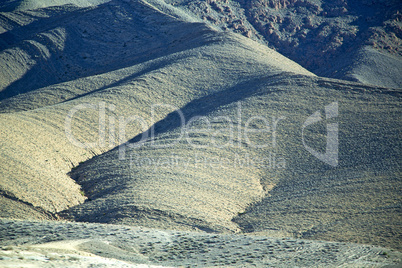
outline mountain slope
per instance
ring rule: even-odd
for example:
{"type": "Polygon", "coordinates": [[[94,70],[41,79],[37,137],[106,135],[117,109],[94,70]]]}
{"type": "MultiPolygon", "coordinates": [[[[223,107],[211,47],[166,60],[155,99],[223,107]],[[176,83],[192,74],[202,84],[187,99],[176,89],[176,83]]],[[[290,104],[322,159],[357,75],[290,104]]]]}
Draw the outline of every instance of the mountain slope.
{"type": "MultiPolygon", "coordinates": [[[[1,51],[0,126],[1,160],[0,171],[1,217],[27,219],[67,219],[86,222],[123,224],[158,228],[233,233],[239,232],[366,243],[399,248],[401,211],[400,140],[400,90],[319,77],[266,46],[240,35],[215,29],[180,10],[161,1],[112,1],[97,6],[82,8],[71,5],[2,13],[1,51]]],[[[361,79],[373,78],[363,71],[361,79]]],[[[355,70],[365,70],[357,65],[355,70]]]]}
{"type": "Polygon", "coordinates": [[[32,10],[40,8],[44,8],[48,7],[59,6],[70,4],[82,7],[95,6],[109,1],[111,0],[5,0],[0,5],[0,12],[6,12],[19,11],[32,10]]]}
{"type": "MultiPolygon", "coordinates": [[[[200,40],[196,38],[192,41],[182,42],[187,38],[192,38],[196,36],[190,34],[194,26],[186,23],[166,14],[159,16],[154,13],[154,8],[145,2],[140,1],[126,2],[113,1],[102,5],[86,8],[80,8],[72,6],[60,7],[52,7],[31,11],[7,13],[2,14],[4,32],[2,33],[0,58],[4,65],[0,72],[0,100],[43,87],[111,71],[136,64],[171,53],[189,49],[200,45],[200,40]]],[[[176,16],[180,17],[182,13],[178,11],[176,16]]]]}
{"type": "Polygon", "coordinates": [[[307,69],[320,76],[357,81],[385,87],[401,88],[402,83],[400,74],[402,34],[401,16],[402,8],[401,2],[396,0],[388,1],[379,0],[367,1],[360,1],[342,0],[336,1],[318,0],[264,0],[248,1],[242,0],[226,1],[204,0],[191,1],[181,0],[166,0],[171,4],[189,12],[208,23],[222,29],[238,33],[265,44],[298,63],[307,69]],[[373,64],[381,65],[381,70],[372,68],[373,64]]]}
{"type": "Polygon", "coordinates": [[[245,232],[275,232],[297,237],[359,242],[399,247],[400,230],[400,177],[398,171],[400,157],[398,135],[401,126],[398,118],[400,93],[391,90],[381,89],[319,78],[283,74],[248,81],[243,85],[193,101],[180,109],[188,125],[184,127],[178,114],[173,113],[155,125],[155,138],[149,132],[138,136],[133,142],[145,137],[150,137],[140,148],[123,147],[126,158],[118,160],[122,148],[117,148],[91,160],[75,169],[71,174],[92,200],[69,210],[76,220],[137,225],[161,228],[215,230],[239,231],[231,219],[245,232]],[[339,123],[339,164],[334,168],[320,161],[309,153],[303,140],[312,148],[325,151],[326,124],[319,124],[302,134],[302,124],[315,110],[319,111],[333,100],[339,105],[339,117],[331,122],[339,123]],[[268,122],[270,130],[266,130],[264,122],[268,122]],[[275,133],[273,122],[278,122],[275,133]],[[252,145],[264,145],[263,149],[252,145]],[[172,145],[161,149],[161,145],[172,145]]]}
{"type": "MultiPolygon", "coordinates": [[[[144,3],[138,3],[121,7],[113,3],[82,13],[78,18],[89,17],[92,11],[97,16],[105,10],[113,9],[132,14],[141,13],[156,21],[165,20],[172,23],[168,28],[176,34],[168,39],[169,43],[162,43],[167,46],[160,53],[168,55],[126,68],[127,61],[115,59],[116,64],[120,64],[115,71],[50,86],[33,91],[26,95],[9,98],[2,102],[4,108],[1,117],[2,155],[5,165],[0,166],[3,178],[1,188],[5,196],[54,213],[80,203],[84,200],[77,185],[66,174],[74,166],[83,161],[112,148],[144,131],[140,125],[133,124],[126,128],[126,134],[119,133],[116,126],[116,132],[105,145],[100,143],[92,148],[76,147],[77,143],[92,142],[99,142],[99,108],[105,105],[106,118],[113,117],[118,121],[122,115],[126,119],[133,115],[145,118],[147,126],[151,125],[151,108],[153,104],[162,102],[180,107],[192,100],[227,88],[262,74],[275,74],[288,70],[308,75],[313,75],[279,54],[249,40],[235,35],[219,33],[202,24],[181,22],[163,13],[144,3]],[[69,114],[71,118],[71,132],[66,128],[69,114]],[[80,105],[94,104],[85,110],[80,105]],[[10,112],[19,110],[29,110],[14,113],[10,112]]],[[[16,207],[2,206],[9,214],[21,217],[21,211],[16,207]]],[[[160,120],[170,112],[169,107],[156,115],[152,120],[160,120]]],[[[158,53],[153,46],[146,46],[147,52],[141,51],[136,53],[158,53]]],[[[94,34],[104,26],[100,26],[88,34],[94,34]]],[[[68,44],[74,42],[66,40],[65,51],[69,50],[68,44]]],[[[32,75],[41,74],[39,67],[32,75]]],[[[138,57],[132,57],[127,62],[138,60],[138,57]]],[[[29,80],[34,88],[38,86],[34,81],[29,80]]],[[[106,134],[110,130],[105,128],[106,134]]]]}

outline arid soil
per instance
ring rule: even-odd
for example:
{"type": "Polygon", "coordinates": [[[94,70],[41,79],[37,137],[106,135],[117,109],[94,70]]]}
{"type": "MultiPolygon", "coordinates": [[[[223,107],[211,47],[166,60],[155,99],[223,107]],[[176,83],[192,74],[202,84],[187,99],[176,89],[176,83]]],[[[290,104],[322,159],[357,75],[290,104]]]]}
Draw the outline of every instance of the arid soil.
{"type": "Polygon", "coordinates": [[[0,266],[75,267],[231,266],[242,267],[380,267],[399,264],[401,256],[401,138],[401,4],[397,1],[364,1],[359,5],[353,1],[250,1],[118,0],[66,1],[8,0],[0,4],[0,222],[0,266]]]}

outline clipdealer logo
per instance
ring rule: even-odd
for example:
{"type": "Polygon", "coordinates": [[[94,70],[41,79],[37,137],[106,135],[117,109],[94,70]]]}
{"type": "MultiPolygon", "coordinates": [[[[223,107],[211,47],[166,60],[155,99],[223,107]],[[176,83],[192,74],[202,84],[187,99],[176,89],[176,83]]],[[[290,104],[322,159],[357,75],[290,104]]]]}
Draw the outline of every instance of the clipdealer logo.
{"type": "MultiPolygon", "coordinates": [[[[260,116],[253,116],[245,120],[242,115],[242,111],[241,102],[236,102],[237,110],[235,118],[228,116],[219,116],[212,118],[205,116],[194,116],[187,121],[182,110],[168,104],[156,104],[151,106],[151,124],[147,120],[141,117],[133,115],[128,117],[122,116],[116,118],[112,115],[107,116],[107,111],[114,112],[116,108],[114,105],[106,105],[105,101],[97,104],[84,103],[74,106],[69,112],[66,117],[65,124],[65,132],[68,139],[71,143],[78,147],[87,149],[96,147],[103,148],[107,147],[112,148],[118,146],[119,150],[119,159],[124,161],[127,148],[139,148],[145,144],[154,148],[165,148],[173,146],[183,139],[194,148],[204,148],[210,146],[217,148],[221,148],[229,146],[241,146],[244,144],[251,148],[268,148],[275,149],[277,145],[277,135],[278,123],[287,119],[283,116],[272,116],[271,120],[260,116]],[[178,138],[168,144],[159,144],[155,142],[155,136],[156,108],[164,107],[171,111],[170,114],[176,114],[180,119],[176,124],[180,129],[180,133],[178,138]],[[76,113],[83,110],[92,110],[98,113],[98,131],[99,137],[98,141],[92,142],[82,142],[73,135],[72,128],[72,123],[76,113]],[[140,140],[133,143],[127,141],[126,134],[126,128],[131,122],[136,122],[142,131],[140,140]],[[206,144],[202,145],[195,143],[191,136],[195,133],[207,134],[208,138],[206,144]],[[218,144],[215,133],[228,132],[229,141],[223,144],[218,144]],[[225,121],[227,127],[218,131],[212,129],[211,124],[218,121],[225,121]],[[254,134],[261,134],[269,139],[264,139],[262,143],[257,143],[249,137],[254,134]],[[252,126],[258,121],[264,128],[256,128],[252,126]],[[200,129],[197,125],[203,125],[200,129]],[[105,138],[109,133],[109,139],[105,138]],[[236,143],[234,137],[237,137],[236,143]]],[[[326,144],[325,153],[321,153],[317,150],[307,145],[305,138],[305,128],[324,120],[320,111],[318,110],[308,117],[302,125],[302,143],[305,149],[315,157],[321,161],[333,167],[338,165],[339,144],[338,137],[338,123],[330,123],[326,124],[326,144]]],[[[332,119],[338,117],[338,102],[333,102],[325,107],[325,120],[332,119]]],[[[252,159],[251,163],[270,163],[261,166],[277,166],[271,164],[277,155],[273,152],[267,152],[269,159],[252,159]]],[[[281,167],[285,167],[285,160],[280,156],[281,167]]],[[[152,163],[160,163],[152,160],[147,162],[152,163]]]]}
{"type": "MultiPolygon", "coordinates": [[[[321,153],[308,146],[305,141],[304,131],[306,127],[319,122],[323,120],[322,116],[320,111],[317,111],[307,118],[302,127],[302,141],[305,149],[318,159],[327,164],[335,168],[338,164],[339,150],[339,128],[338,123],[330,123],[326,125],[327,134],[326,135],[326,148],[325,153],[321,153]]],[[[325,107],[325,119],[327,120],[338,117],[338,102],[333,102],[325,107]]]]}

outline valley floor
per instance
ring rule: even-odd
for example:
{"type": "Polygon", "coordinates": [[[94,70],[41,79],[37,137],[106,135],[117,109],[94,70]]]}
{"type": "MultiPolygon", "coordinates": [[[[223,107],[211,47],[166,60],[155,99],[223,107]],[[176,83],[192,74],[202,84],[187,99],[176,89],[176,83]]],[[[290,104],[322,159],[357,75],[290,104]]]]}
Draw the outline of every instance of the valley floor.
{"type": "Polygon", "coordinates": [[[286,238],[278,238],[238,234],[230,235],[160,230],[118,225],[62,222],[17,221],[2,219],[0,223],[0,267],[7,267],[185,267],[209,267],[213,266],[226,267],[379,267],[398,267],[402,254],[397,251],[373,246],[348,243],[317,241],[286,238]]]}

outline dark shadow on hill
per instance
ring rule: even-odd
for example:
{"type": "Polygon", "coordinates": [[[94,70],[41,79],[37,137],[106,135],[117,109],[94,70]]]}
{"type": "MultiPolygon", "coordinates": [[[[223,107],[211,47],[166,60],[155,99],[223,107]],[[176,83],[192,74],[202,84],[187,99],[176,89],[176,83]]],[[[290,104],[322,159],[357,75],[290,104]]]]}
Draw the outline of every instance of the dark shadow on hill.
{"type": "Polygon", "coordinates": [[[12,30],[3,35],[3,43],[8,43],[4,39],[11,40],[13,36],[19,36],[27,28],[27,36],[15,38],[16,46],[12,40],[10,48],[17,47],[28,53],[36,62],[33,67],[19,79],[13,82],[0,92],[0,100],[40,88],[59,83],[108,72],[127,67],[178,52],[188,50],[220,41],[213,38],[212,29],[201,23],[189,23],[180,21],[154,10],[140,2],[136,2],[134,7],[127,3],[113,1],[94,8],[75,10],[67,14],[60,15],[55,18],[42,19],[27,26],[12,30]],[[57,29],[65,29],[64,50],[58,49],[58,45],[40,32],[57,29]],[[41,47],[46,47],[50,54],[49,58],[44,56],[41,47]],[[117,16],[121,13],[131,14],[130,16],[121,18],[117,16]]]}
{"type": "MultiPolygon", "coordinates": [[[[316,1],[290,1],[283,3],[268,0],[254,1],[237,0],[244,10],[248,20],[253,26],[267,41],[269,46],[273,47],[280,53],[312,72],[320,76],[356,81],[351,77],[344,74],[349,70],[349,65],[355,62],[358,51],[366,44],[373,33],[372,29],[384,27],[384,22],[390,19],[395,11],[402,8],[400,1],[367,1],[363,2],[357,1],[340,1],[336,2],[328,0],[316,1]]],[[[393,30],[395,35],[399,35],[400,30],[393,30]]],[[[389,45],[397,46],[398,43],[389,45]]],[[[387,31],[392,32],[389,28],[387,31]]]]}
{"type": "MultiPolygon", "coordinates": [[[[234,87],[194,100],[179,109],[187,123],[192,118],[198,116],[205,116],[222,106],[238,102],[253,96],[268,93],[266,88],[262,88],[258,86],[263,83],[268,86],[278,86],[285,80],[293,79],[298,80],[296,79],[304,76],[300,75],[296,75],[292,73],[282,73],[280,74],[274,75],[267,77],[261,77],[253,79],[240,83],[234,87]]],[[[162,120],[153,125],[146,131],[130,140],[129,143],[136,143],[147,137],[156,137],[161,134],[165,133],[180,127],[183,127],[182,123],[182,119],[177,111],[175,111],[170,113],[162,120]]]]}
{"type": "MultiPolygon", "coordinates": [[[[222,91],[195,99],[179,109],[169,113],[165,118],[157,122],[144,132],[134,137],[124,144],[118,146],[100,155],[95,156],[73,168],[68,175],[80,184],[86,194],[91,186],[92,187],[91,183],[80,181],[80,174],[92,165],[96,165],[97,161],[101,162],[105,159],[117,159],[119,152],[120,146],[124,146],[137,143],[140,144],[145,141],[149,141],[151,136],[157,139],[159,135],[172,131],[181,127],[190,119],[196,116],[205,116],[223,106],[236,103],[246,99],[252,96],[265,95],[282,89],[276,89],[282,85],[288,85],[290,79],[295,83],[293,84],[302,83],[306,76],[289,73],[282,73],[275,75],[255,78],[244,81],[233,87],[228,88],[222,91]],[[185,122],[181,121],[183,116],[185,122]],[[181,116],[177,113],[180,112],[181,116]]],[[[87,195],[90,201],[99,196],[95,194],[87,195]]],[[[124,187],[124,185],[119,185],[119,187],[124,187]]]]}
{"type": "Polygon", "coordinates": [[[175,62],[180,60],[186,58],[186,56],[178,56],[173,60],[160,58],[162,59],[160,59],[149,67],[142,70],[132,75],[130,75],[126,77],[108,85],[101,87],[97,89],[77,96],[62,102],[67,102],[73,100],[78,99],[82,97],[88,96],[94,93],[103,91],[104,90],[110,88],[118,87],[123,85],[152,71],[166,67],[170,65],[173,65],[175,62]]]}
{"type": "MultiPolygon", "coordinates": [[[[275,175],[279,181],[267,197],[260,202],[252,204],[246,212],[235,217],[233,221],[241,227],[244,232],[261,231],[272,229],[283,230],[297,237],[320,239],[328,229],[341,230],[338,235],[346,231],[338,226],[341,221],[347,221],[355,233],[368,231],[375,235],[373,242],[385,231],[400,233],[397,228],[397,215],[401,205],[395,204],[393,208],[382,204],[382,199],[393,198],[400,195],[400,179],[396,175],[400,153],[397,149],[401,142],[397,139],[400,124],[395,116],[399,94],[392,90],[370,91],[371,87],[358,84],[286,73],[250,79],[220,92],[196,99],[179,108],[186,121],[195,116],[204,116],[216,111],[223,106],[242,101],[254,96],[266,97],[267,105],[272,95],[274,101],[279,102],[277,107],[281,110],[280,101],[293,103],[296,107],[299,102],[309,100],[303,108],[303,115],[294,121],[290,118],[286,126],[288,134],[284,149],[287,157],[286,169],[281,169],[275,175]],[[332,101],[335,96],[339,98],[340,106],[338,122],[340,130],[339,166],[333,168],[315,158],[303,147],[301,135],[301,126],[317,103],[321,108],[332,101]],[[389,226],[384,228],[369,221],[376,215],[385,215],[377,218],[389,222],[389,226]],[[382,104],[387,105],[385,110],[365,110],[368,104],[372,107],[382,104]],[[315,227],[308,230],[302,226],[298,227],[298,223],[315,227]],[[381,103],[370,104],[373,96],[381,103]],[[281,99],[275,98],[273,93],[279,93],[281,99]]],[[[113,195],[121,193],[127,187],[124,183],[127,178],[120,171],[114,175],[114,170],[121,170],[127,167],[128,161],[118,161],[118,146],[112,150],[91,159],[81,164],[69,174],[80,185],[85,192],[89,192],[97,183],[101,184],[108,180],[112,180],[105,192],[90,193],[89,197],[94,199],[63,212],[78,221],[96,221],[100,219],[110,223],[114,217],[129,217],[130,213],[140,216],[134,208],[129,208],[128,201],[119,200],[111,210],[113,195]],[[103,207],[114,213],[112,217],[102,217],[98,205],[108,203],[103,207]],[[88,176],[92,169],[98,172],[93,179],[88,176]],[[100,163],[107,163],[102,170],[99,170],[100,163]],[[121,188],[113,188],[113,183],[121,188]]],[[[175,135],[174,130],[182,127],[182,120],[175,110],[156,123],[144,133],[138,135],[128,142],[133,143],[139,142],[143,137],[148,138],[153,130],[157,139],[166,133],[175,135]]],[[[151,212],[147,211],[140,215],[146,218],[151,212]]],[[[264,173],[261,177],[269,177],[269,173],[264,173]]]]}

